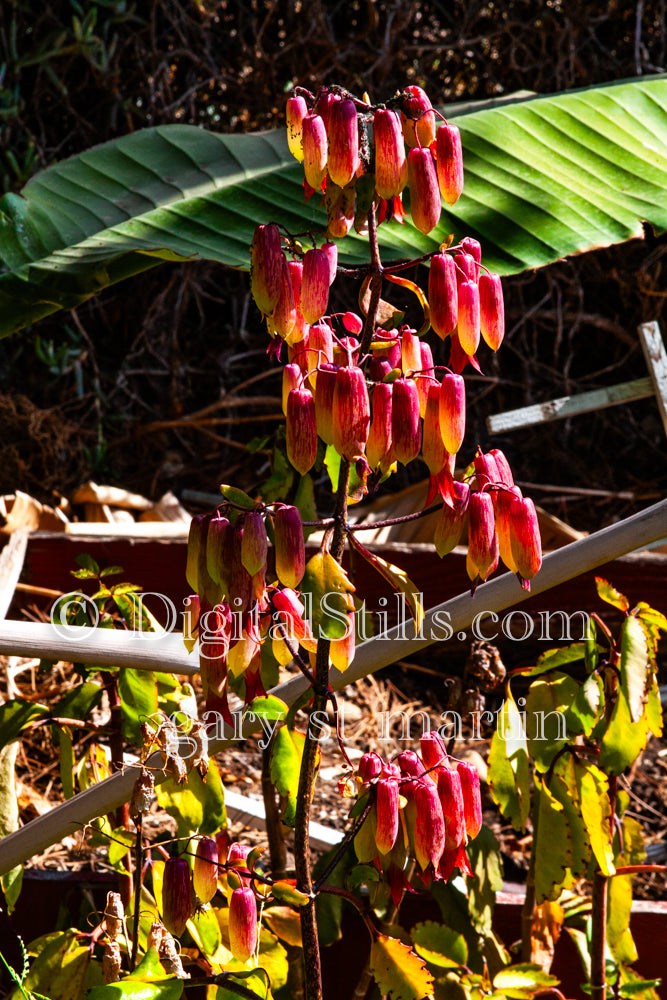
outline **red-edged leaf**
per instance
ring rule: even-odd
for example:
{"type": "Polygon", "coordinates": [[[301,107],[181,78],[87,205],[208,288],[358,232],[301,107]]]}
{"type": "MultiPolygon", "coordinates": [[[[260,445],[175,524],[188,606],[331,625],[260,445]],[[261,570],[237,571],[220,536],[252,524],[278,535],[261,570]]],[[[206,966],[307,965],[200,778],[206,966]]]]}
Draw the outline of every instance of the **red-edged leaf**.
{"type": "Polygon", "coordinates": [[[629,600],[605,579],[597,576],[595,579],[598,595],[602,600],[624,612],[629,611],[629,600]]]}

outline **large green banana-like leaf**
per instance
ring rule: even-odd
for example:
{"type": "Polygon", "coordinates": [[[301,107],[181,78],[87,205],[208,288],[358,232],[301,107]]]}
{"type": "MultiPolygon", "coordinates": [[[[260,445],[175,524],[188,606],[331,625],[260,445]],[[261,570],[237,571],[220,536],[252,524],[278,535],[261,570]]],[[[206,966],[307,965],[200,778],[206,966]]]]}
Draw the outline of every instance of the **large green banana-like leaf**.
{"type": "MultiPolygon", "coordinates": [[[[257,222],[278,221],[294,233],[323,230],[325,217],[316,197],[304,204],[301,169],[288,154],[284,131],[246,135],[220,135],[189,126],[174,125],[150,129],[101,145],[41,172],[28,183],[21,195],[6,195],[0,203],[0,335],[5,335],[60,308],[71,308],[108,285],[169,259],[214,259],[234,267],[248,268],[248,245],[257,222]]],[[[444,212],[439,226],[426,238],[408,222],[379,227],[384,262],[431,251],[450,234],[477,236],[483,243],[486,264],[504,274],[540,266],[566,255],[641,235],[643,220],[659,231],[667,229],[667,78],[653,78],[500,105],[455,117],[463,135],[466,188],[455,208],[444,212]]],[[[353,235],[340,243],[341,259],[349,263],[367,260],[366,241],[353,235]]]]}

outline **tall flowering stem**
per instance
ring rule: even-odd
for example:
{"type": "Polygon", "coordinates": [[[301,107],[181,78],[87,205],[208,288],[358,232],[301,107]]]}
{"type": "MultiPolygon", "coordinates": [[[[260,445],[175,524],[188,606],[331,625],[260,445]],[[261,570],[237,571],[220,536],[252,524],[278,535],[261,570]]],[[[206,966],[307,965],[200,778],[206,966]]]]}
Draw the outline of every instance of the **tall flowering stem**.
{"type": "MultiPolygon", "coordinates": [[[[315,713],[325,712],[329,698],[329,669],[330,639],[320,638],[317,645],[312,705],[306,735],[300,771],[296,812],[294,842],[295,863],[298,889],[312,898],[301,910],[301,924],[305,974],[306,1000],[322,1000],[322,988],[321,965],[311,867],[309,831],[310,815],[315,777],[318,743],[317,727],[311,726],[311,718],[322,718],[315,713]]],[[[345,545],[347,504],[350,475],[350,461],[344,458],[341,462],[334,515],[334,523],[331,554],[337,562],[341,562],[345,545]]]]}
{"type": "MultiPolygon", "coordinates": [[[[331,517],[306,524],[325,530],[321,549],[307,561],[300,510],[288,502],[265,503],[224,486],[222,508],[193,522],[187,574],[208,644],[199,646],[206,705],[229,721],[228,690],[242,694],[247,704],[264,693],[261,649],[269,637],[273,657],[283,665],[295,660],[311,687],[294,814],[297,888],[300,896],[305,1000],[323,1000],[315,901],[326,877],[312,882],[309,827],[322,718],[331,701],[342,752],[349,766],[338,728],[337,706],[329,685],[330,665],[344,671],[354,657],[355,587],[341,567],[346,541],[365,525],[349,526],[347,507],[421,454],[431,477],[424,511],[384,522],[388,526],[442,508],[434,543],[441,556],[457,544],[467,511],[471,516],[469,570],[472,591],[504,560],[525,586],[539,568],[540,551],[532,505],[515,486],[503,455],[478,453],[463,482],[454,480],[456,458],[465,432],[465,385],[461,373],[468,363],[481,371],[476,353],[481,341],[495,351],[503,333],[501,281],[481,264],[481,247],[473,237],[443,243],[435,253],[384,268],[379,254],[378,225],[405,217],[402,193],[409,186],[412,221],[425,234],[434,228],[441,214],[441,195],[451,204],[459,195],[463,170],[457,130],[443,136],[426,93],[413,86],[375,107],[337,86],[295,95],[288,104],[289,149],[304,166],[306,200],[321,191],[328,222],[323,242],[313,233],[294,235],[272,223],[257,228],[251,254],[253,295],[275,343],[270,352],[285,364],[282,389],[288,463],[306,477],[324,446],[336,496],[331,517]],[[415,293],[424,315],[420,330],[412,329],[382,299],[383,277],[415,293]],[[337,275],[363,277],[360,312],[329,313],[329,290],[337,275]],[[369,239],[369,265],[351,270],[338,265],[338,243],[352,229],[369,239]],[[432,259],[428,295],[398,271],[432,259]],[[449,365],[435,364],[431,346],[421,339],[430,326],[449,351],[449,365]],[[243,619],[243,635],[232,635],[237,614],[243,619]],[[273,558],[268,557],[267,537],[273,529],[273,558]],[[480,297],[480,268],[484,269],[485,296],[480,297]],[[306,619],[307,596],[311,598],[312,623],[306,619]],[[270,628],[275,614],[283,617],[277,630],[270,628]],[[338,599],[336,613],[323,596],[338,599]]],[[[447,753],[440,747],[437,764],[427,765],[415,755],[398,765],[370,754],[352,781],[369,798],[350,834],[360,863],[376,862],[390,889],[393,909],[397,909],[415,868],[424,883],[471,871],[465,849],[481,825],[480,791],[464,766],[441,763],[447,753]]],[[[355,541],[355,551],[408,596],[415,588],[400,569],[384,562],[355,541]]],[[[238,920],[238,953],[251,955],[253,939],[245,916],[238,920]]],[[[276,806],[271,790],[272,762],[266,759],[263,778],[270,805],[276,806]]],[[[274,868],[284,867],[278,837],[271,837],[274,868]]],[[[417,623],[423,611],[414,600],[411,609],[417,623]]],[[[236,888],[239,911],[247,889],[236,888]]]]}

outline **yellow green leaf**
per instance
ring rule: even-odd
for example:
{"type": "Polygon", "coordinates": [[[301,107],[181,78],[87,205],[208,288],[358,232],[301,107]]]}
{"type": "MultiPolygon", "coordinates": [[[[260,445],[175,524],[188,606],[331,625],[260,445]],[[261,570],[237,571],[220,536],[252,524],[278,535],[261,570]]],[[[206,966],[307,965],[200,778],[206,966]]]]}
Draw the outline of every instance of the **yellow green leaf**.
{"type": "Polygon", "coordinates": [[[309,901],[308,895],[297,889],[293,881],[287,880],[277,880],[271,887],[273,896],[282,901],[297,906],[301,906],[306,905],[309,901]]]}
{"type": "Polygon", "coordinates": [[[610,583],[602,577],[596,577],[595,579],[598,595],[602,600],[624,612],[629,611],[629,602],[627,598],[610,583]]]}
{"type": "MultiPolygon", "coordinates": [[[[296,804],[302,755],[305,741],[305,735],[297,730],[282,725],[275,735],[272,746],[270,772],[271,778],[284,801],[283,821],[289,826],[294,826],[296,815],[296,804]]],[[[317,767],[319,764],[319,750],[318,748],[317,767]]]]}
{"type": "Polygon", "coordinates": [[[510,691],[498,716],[498,727],[492,739],[489,760],[489,783],[492,796],[504,815],[509,819],[515,829],[525,831],[530,807],[530,773],[526,737],[522,716],[510,691]]]}
{"type": "Polygon", "coordinates": [[[609,799],[609,789],[607,777],[598,767],[592,764],[583,765],[576,764],[576,779],[579,792],[581,813],[590,839],[591,847],[602,873],[608,877],[615,873],[613,854],[611,824],[611,807],[609,799]]]}
{"type": "Polygon", "coordinates": [[[310,597],[314,637],[325,637],[333,640],[343,638],[350,626],[349,615],[354,607],[351,595],[356,590],[344,571],[328,551],[320,550],[307,562],[301,588],[302,594],[310,597]]]}
{"type": "Polygon", "coordinates": [[[623,624],[622,630],[620,663],[621,681],[621,686],[627,698],[631,716],[633,722],[638,722],[643,713],[646,694],[646,687],[649,667],[648,658],[647,638],[640,622],[633,616],[628,616],[623,624]]]}
{"type": "Polygon", "coordinates": [[[535,793],[538,797],[538,806],[537,835],[534,846],[535,856],[535,888],[536,902],[551,901],[558,899],[563,884],[572,865],[572,839],[567,816],[562,805],[552,794],[548,786],[535,774],[535,793]]]}
{"type": "Polygon", "coordinates": [[[432,921],[425,921],[413,926],[411,934],[416,953],[430,964],[443,968],[451,968],[466,965],[468,958],[468,949],[465,939],[462,935],[443,924],[432,921]]]}

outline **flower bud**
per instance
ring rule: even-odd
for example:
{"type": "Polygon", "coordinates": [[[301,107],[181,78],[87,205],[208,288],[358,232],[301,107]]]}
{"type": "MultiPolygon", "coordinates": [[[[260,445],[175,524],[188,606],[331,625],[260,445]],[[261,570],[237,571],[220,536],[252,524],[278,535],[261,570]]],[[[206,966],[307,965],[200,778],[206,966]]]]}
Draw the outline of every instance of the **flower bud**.
{"type": "Polygon", "coordinates": [[[459,340],[462,348],[468,356],[473,356],[476,352],[479,344],[480,332],[480,302],[479,287],[473,280],[461,282],[458,289],[458,330],[459,340]]]}
{"type": "Polygon", "coordinates": [[[312,467],[315,461],[317,452],[317,439],[315,403],[312,393],[306,388],[295,388],[290,393],[288,399],[286,421],[286,444],[287,456],[290,463],[301,475],[305,475],[312,467]]]}
{"type": "Polygon", "coordinates": [[[498,562],[498,543],[495,531],[495,520],[492,500],[489,493],[475,492],[470,497],[468,508],[468,563],[467,567],[469,576],[473,580],[477,577],[484,581],[496,569],[498,562]]]}
{"type": "Polygon", "coordinates": [[[274,514],[275,561],[276,574],[279,580],[283,585],[292,589],[296,589],[301,581],[305,571],[305,545],[301,517],[297,507],[285,505],[278,508],[274,514]]]}
{"type": "Polygon", "coordinates": [[[317,434],[327,445],[333,444],[333,402],[338,366],[326,363],[319,368],[317,376],[315,399],[316,422],[317,434]]]}
{"type": "Polygon", "coordinates": [[[239,961],[246,962],[254,955],[257,945],[258,932],[257,927],[257,906],[255,897],[252,889],[248,887],[235,889],[232,893],[229,908],[229,929],[230,949],[234,958],[239,961]]]}
{"type": "Polygon", "coordinates": [[[248,573],[252,576],[265,570],[267,559],[267,533],[263,515],[257,511],[253,511],[246,514],[244,520],[241,553],[242,564],[248,573]]]}
{"type": "Polygon", "coordinates": [[[480,320],[481,331],[483,339],[492,350],[496,351],[502,342],[505,330],[503,294],[500,277],[494,273],[482,273],[479,278],[480,320]]]}
{"type": "Polygon", "coordinates": [[[480,273],[480,265],[482,254],[481,244],[474,237],[464,237],[460,244],[464,252],[472,257],[475,263],[474,273],[471,277],[471,280],[479,281],[480,273]]]}
{"type": "Polygon", "coordinates": [[[226,526],[220,551],[219,562],[220,581],[226,599],[235,611],[245,611],[251,602],[253,594],[252,580],[251,576],[245,568],[242,559],[242,548],[243,530],[240,524],[226,526]]]}
{"type": "MultiPolygon", "coordinates": [[[[422,734],[420,741],[420,750],[425,769],[428,770],[439,765],[444,766],[446,765],[448,758],[445,742],[439,732],[435,731],[430,731],[422,734]]],[[[436,782],[435,773],[428,775],[436,782]]]]}
{"type": "Polygon", "coordinates": [[[314,111],[321,116],[328,132],[329,127],[330,113],[330,109],[333,102],[338,99],[334,94],[323,88],[319,93],[315,104],[314,111]]]}
{"type": "Polygon", "coordinates": [[[410,211],[414,225],[424,234],[428,234],[438,223],[441,212],[441,203],[437,180],[435,165],[432,154],[428,148],[416,148],[410,150],[408,158],[408,172],[410,192],[410,211]]]}
{"type": "Polygon", "coordinates": [[[302,340],[308,328],[308,326],[301,311],[301,289],[303,266],[302,262],[293,260],[288,262],[290,277],[294,299],[296,314],[295,326],[287,339],[289,344],[295,344],[302,340]]]}
{"type": "Polygon", "coordinates": [[[354,185],[349,185],[345,188],[338,187],[329,177],[326,187],[325,196],[325,208],[328,220],[327,231],[328,237],[333,239],[342,238],[348,234],[354,222],[354,185]]]}
{"type": "Polygon", "coordinates": [[[327,135],[323,120],[318,114],[310,113],[305,116],[302,123],[303,135],[303,154],[304,172],[307,183],[316,190],[320,189],[327,172],[327,162],[328,152],[327,135]]]}
{"type": "Polygon", "coordinates": [[[304,159],[304,155],[302,133],[302,123],[308,112],[307,104],[304,98],[300,96],[296,96],[288,99],[286,106],[286,115],[288,147],[292,155],[301,163],[304,159]]]}
{"type": "Polygon", "coordinates": [[[382,771],[383,763],[381,758],[376,752],[366,752],[360,758],[357,771],[358,776],[362,779],[364,786],[368,787],[373,779],[379,777],[382,771]]]}
{"type": "Polygon", "coordinates": [[[455,499],[453,508],[446,503],[442,506],[434,535],[434,543],[437,554],[441,558],[455,548],[460,542],[469,501],[470,491],[467,483],[454,482],[453,487],[455,499]]]}
{"type": "Polygon", "coordinates": [[[302,379],[302,374],[300,366],[296,363],[289,363],[283,367],[282,386],[282,409],[284,414],[287,415],[287,400],[292,389],[300,387],[302,379]]]}
{"type": "Polygon", "coordinates": [[[317,385],[318,367],[323,364],[331,364],[333,360],[333,337],[331,327],[323,319],[309,328],[307,345],[308,351],[307,355],[308,379],[314,391],[317,385]]]}
{"type": "Polygon", "coordinates": [[[354,102],[349,99],[335,99],[330,103],[329,114],[329,121],[327,130],[329,143],[328,171],[331,182],[343,188],[352,181],[359,165],[357,112],[354,102]]]}
{"type": "MultiPolygon", "coordinates": [[[[247,859],[251,849],[248,845],[243,845],[238,842],[232,842],[229,846],[227,854],[227,865],[232,868],[242,871],[247,871],[247,859]]],[[[247,876],[240,875],[241,880],[243,885],[246,886],[250,884],[247,876]]]]}
{"type": "Polygon", "coordinates": [[[521,490],[514,486],[504,490],[498,491],[495,507],[496,529],[499,548],[499,554],[505,566],[512,572],[516,573],[518,568],[512,552],[511,537],[511,513],[513,504],[517,498],[521,498],[521,490]]]}
{"type": "Polygon", "coordinates": [[[466,841],[465,805],[462,790],[461,779],[457,770],[442,767],[437,773],[437,789],[445,820],[445,850],[451,850],[464,846],[466,841]]]}
{"type": "Polygon", "coordinates": [[[453,455],[457,453],[462,443],[465,432],[466,409],[464,380],[461,375],[447,373],[443,378],[440,389],[440,404],[439,408],[440,426],[443,442],[447,451],[453,455]]]}
{"type": "Polygon", "coordinates": [[[414,85],[405,88],[406,97],[403,98],[401,118],[404,138],[406,143],[409,147],[422,146],[428,146],[435,140],[435,117],[430,100],[422,88],[414,85]]]}
{"type": "Polygon", "coordinates": [[[392,443],[392,384],[384,383],[377,383],[373,390],[373,400],[372,420],[366,447],[366,456],[372,470],[380,469],[384,473],[388,471],[396,458],[392,443]]]}
{"type": "Polygon", "coordinates": [[[421,341],[419,346],[420,358],[419,370],[422,374],[415,379],[419,398],[420,416],[423,418],[425,414],[430,386],[436,384],[434,376],[434,364],[431,347],[427,342],[421,341]]]}
{"type": "Polygon", "coordinates": [[[388,109],[377,109],[374,114],[373,128],[375,151],[375,188],[380,198],[389,199],[400,193],[404,185],[406,162],[404,142],[399,118],[396,112],[388,109]]]}
{"type": "MultiPolygon", "coordinates": [[[[322,245],[321,250],[326,253],[329,261],[330,270],[329,281],[329,285],[333,284],[337,274],[338,256],[338,246],[333,242],[328,242],[322,245]]],[[[350,316],[354,314],[346,314],[350,316]]]]}
{"type": "Polygon", "coordinates": [[[419,455],[422,438],[419,407],[419,399],[417,389],[413,379],[399,378],[393,383],[392,404],[392,439],[393,449],[397,460],[406,465],[419,455]]]}
{"type": "Polygon", "coordinates": [[[537,515],[533,501],[528,498],[522,498],[515,501],[510,508],[511,551],[523,589],[530,590],[529,580],[540,570],[542,562],[541,542],[539,526],[537,515]]]}
{"type": "Polygon", "coordinates": [[[430,309],[430,319],[432,327],[440,338],[444,340],[456,327],[458,319],[458,296],[456,272],[457,268],[453,257],[449,253],[436,254],[431,260],[429,272],[428,294],[430,309]]]}
{"type": "Polygon", "coordinates": [[[370,405],[365,376],[359,367],[345,367],[337,369],[333,403],[333,444],[337,452],[352,461],[363,455],[370,428],[370,405]]]}
{"type": "Polygon", "coordinates": [[[330,266],[328,255],[325,251],[314,248],[306,252],[304,256],[301,289],[301,311],[306,321],[310,324],[317,322],[325,313],[328,306],[330,266]]]}
{"type": "Polygon", "coordinates": [[[270,329],[284,339],[291,335],[297,322],[297,314],[291,280],[289,264],[283,255],[282,259],[280,292],[279,297],[270,319],[270,329]]]}
{"type": "Polygon", "coordinates": [[[193,867],[193,887],[198,898],[203,903],[209,902],[213,897],[217,889],[218,873],[218,852],[216,842],[210,838],[203,838],[198,842],[193,867]]]}
{"type": "Polygon", "coordinates": [[[448,205],[453,205],[458,199],[463,190],[464,182],[463,159],[460,131],[456,125],[445,123],[438,128],[435,139],[435,151],[439,189],[442,197],[448,205]]]}
{"type": "Polygon", "coordinates": [[[416,815],[414,833],[414,846],[416,859],[422,870],[426,871],[430,864],[437,868],[445,843],[445,823],[442,809],[435,784],[431,781],[421,780],[414,783],[414,801],[416,809],[416,815]]]}
{"type": "MultiPolygon", "coordinates": [[[[478,491],[482,491],[486,487],[500,482],[500,475],[497,468],[494,456],[490,453],[484,454],[479,450],[474,459],[474,466],[476,474],[475,481],[475,486],[478,491]]],[[[492,493],[491,495],[495,505],[495,498],[498,494],[492,493]]]]}
{"type": "MultiPolygon", "coordinates": [[[[415,751],[407,750],[398,754],[396,758],[396,763],[398,764],[402,777],[410,777],[421,778],[424,773],[424,766],[422,760],[415,751]]],[[[401,786],[403,791],[408,789],[412,792],[412,784],[405,783],[401,786]]]]}
{"type": "Polygon", "coordinates": [[[383,855],[388,854],[392,849],[397,839],[399,827],[399,788],[395,779],[388,777],[382,777],[377,784],[377,823],[375,839],[378,852],[383,855]]]}
{"type": "Polygon", "coordinates": [[[457,770],[460,780],[463,800],[466,831],[469,839],[474,839],[480,831],[483,820],[479,774],[476,768],[470,763],[459,761],[457,765],[457,770]]]}
{"type": "Polygon", "coordinates": [[[228,582],[227,565],[228,551],[226,547],[231,545],[231,539],[227,539],[227,532],[232,530],[228,518],[218,515],[210,519],[206,539],[206,570],[211,579],[222,586],[224,592],[228,592],[228,582]]]}
{"type": "Polygon", "coordinates": [[[492,449],[489,455],[493,456],[498,472],[500,482],[509,487],[514,486],[514,480],[509,463],[504,453],[499,449],[492,449]]]}
{"type": "Polygon", "coordinates": [[[448,462],[449,456],[442,439],[439,414],[441,388],[439,383],[424,378],[417,381],[418,389],[420,382],[427,387],[427,398],[423,421],[422,457],[432,475],[436,476],[448,462]]]}
{"type": "Polygon", "coordinates": [[[401,364],[402,370],[405,375],[411,375],[415,372],[421,370],[421,362],[420,339],[412,329],[405,327],[402,332],[401,337],[401,364]]]}
{"type": "Polygon", "coordinates": [[[281,246],[280,231],[276,224],[272,223],[267,225],[260,225],[255,230],[250,248],[251,268],[251,292],[258,307],[264,315],[271,315],[280,297],[284,257],[281,246]]]}
{"type": "Polygon", "coordinates": [[[474,257],[468,251],[460,252],[455,255],[456,275],[457,287],[464,281],[468,281],[477,282],[477,264],[474,257]]]}
{"type": "Polygon", "coordinates": [[[191,913],[191,898],[190,869],[187,861],[183,858],[170,858],[165,863],[163,875],[162,894],[162,918],[163,922],[171,934],[178,937],[183,933],[191,913]]]}

